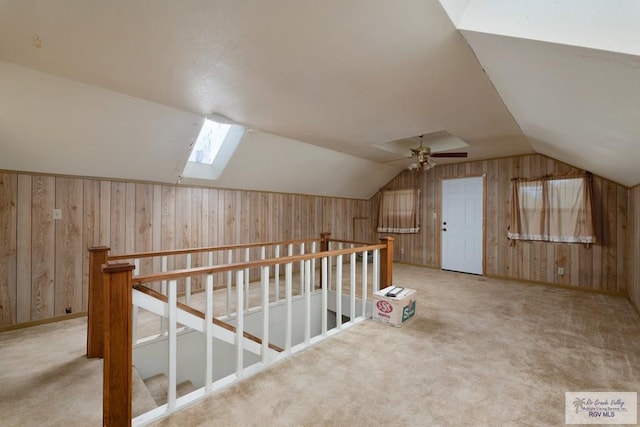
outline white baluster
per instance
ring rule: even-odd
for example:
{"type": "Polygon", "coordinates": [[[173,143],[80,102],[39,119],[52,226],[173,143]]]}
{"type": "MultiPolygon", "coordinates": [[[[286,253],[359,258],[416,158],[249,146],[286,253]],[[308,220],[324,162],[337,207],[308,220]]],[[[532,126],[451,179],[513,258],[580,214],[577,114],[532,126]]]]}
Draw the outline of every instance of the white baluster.
{"type": "MultiPolygon", "coordinates": [[[[333,273],[333,257],[329,255],[328,260],[328,288],[329,290],[333,289],[333,283],[332,279],[333,273]]],[[[333,246],[332,242],[328,242],[328,251],[331,251],[333,246]]]]}
{"type": "Polygon", "coordinates": [[[362,255],[362,306],[361,315],[366,318],[366,306],[368,290],[368,251],[364,251],[362,255]]]}
{"type": "Polygon", "coordinates": [[[321,312],[322,318],[321,323],[322,331],[322,335],[325,336],[327,335],[327,326],[328,296],[327,282],[328,280],[328,267],[327,269],[328,261],[328,257],[323,257],[321,261],[321,273],[322,301],[322,308],[321,312]]]}
{"type": "MultiPolygon", "coordinates": [[[[280,276],[279,278],[280,270],[280,264],[276,264],[274,267],[274,279],[275,293],[274,298],[275,302],[278,302],[280,298],[279,298],[280,276]]],[[[275,248],[275,252],[274,257],[279,259],[280,255],[280,246],[276,244],[275,248]]]]}
{"type": "MultiPolygon", "coordinates": [[[[305,264],[304,260],[299,262],[300,268],[300,295],[303,295],[304,291],[304,282],[305,268],[305,264]]],[[[300,249],[300,255],[303,255],[305,252],[305,244],[301,242],[300,246],[299,251],[300,249]]]]}
{"type": "Polygon", "coordinates": [[[169,283],[168,305],[169,311],[169,326],[168,349],[169,353],[168,358],[169,365],[168,374],[168,408],[171,409],[175,408],[176,402],[177,370],[177,281],[172,279],[169,283]]]}
{"type": "Polygon", "coordinates": [[[285,350],[287,353],[291,353],[292,337],[292,278],[293,264],[288,262],[285,266],[285,291],[286,305],[285,346],[285,350]]]}
{"type": "Polygon", "coordinates": [[[133,276],[139,276],[140,274],[140,268],[141,262],[140,258],[136,258],[135,260],[134,258],[134,265],[133,276]]]}
{"type": "Polygon", "coordinates": [[[294,256],[293,255],[293,244],[289,244],[287,248],[287,253],[288,257],[294,256]]]}
{"type": "MultiPolygon", "coordinates": [[[[232,282],[233,276],[232,271],[227,271],[227,293],[226,298],[227,316],[231,315],[231,302],[232,282]]],[[[233,250],[229,249],[227,259],[227,264],[233,264],[233,250]]]]}
{"type": "MultiPolygon", "coordinates": [[[[311,261],[311,275],[312,273],[311,280],[311,289],[315,290],[316,288],[316,260],[314,257],[311,261]]],[[[311,253],[316,253],[316,243],[314,240],[311,244],[311,253]]]]}
{"type": "Polygon", "coordinates": [[[371,291],[376,292],[380,290],[379,285],[380,287],[379,274],[379,249],[375,249],[373,253],[373,276],[372,280],[373,284],[373,289],[371,291]]]}
{"type": "MultiPolygon", "coordinates": [[[[167,324],[167,319],[161,316],[160,321],[160,335],[163,336],[166,334],[167,324]]],[[[161,266],[162,272],[167,272],[168,268],[168,259],[166,255],[162,257],[161,262],[161,266]]],[[[161,293],[166,296],[167,294],[167,280],[161,280],[161,293]]]]}
{"type": "Polygon", "coordinates": [[[212,388],[213,376],[213,299],[213,275],[209,274],[206,278],[206,288],[205,292],[206,296],[205,323],[205,343],[206,347],[205,352],[206,363],[205,378],[205,388],[206,392],[210,392],[212,388]]]}
{"type": "MultiPolygon", "coordinates": [[[[191,286],[192,280],[191,276],[186,277],[185,292],[185,301],[187,305],[189,305],[191,301],[191,286]]],[[[186,265],[186,269],[191,269],[192,267],[192,254],[188,252],[187,256],[186,265]]]]}
{"type": "Polygon", "coordinates": [[[311,293],[310,286],[311,282],[310,267],[310,260],[304,260],[304,280],[305,310],[305,344],[308,345],[310,344],[311,318],[311,293]]]}
{"type": "Polygon", "coordinates": [[[350,254],[350,321],[353,323],[356,317],[355,309],[356,305],[355,301],[356,291],[356,252],[350,254]]]}
{"type": "Polygon", "coordinates": [[[269,326],[269,289],[268,285],[269,281],[269,266],[261,267],[261,288],[262,296],[263,324],[262,347],[262,361],[265,366],[268,362],[269,326]]]}
{"type": "MultiPolygon", "coordinates": [[[[132,344],[136,344],[137,340],[138,330],[137,332],[138,326],[138,306],[134,304],[132,308],[132,344]]],[[[135,276],[139,276],[141,273],[141,259],[137,257],[134,261],[134,269],[132,275],[135,276]]]]}
{"type": "MultiPolygon", "coordinates": [[[[249,296],[250,298],[249,291],[249,284],[250,277],[249,270],[247,267],[244,271],[244,275],[245,295],[245,309],[247,309],[248,311],[249,305],[249,296]]],[[[246,248],[245,251],[245,261],[250,261],[250,248],[246,248]]]]}
{"type": "Polygon", "coordinates": [[[342,253],[336,257],[336,328],[339,329],[342,327],[342,253]]]}
{"type": "Polygon", "coordinates": [[[243,356],[244,354],[244,343],[243,339],[244,327],[244,315],[242,302],[244,298],[243,293],[243,287],[242,285],[244,280],[243,275],[243,270],[238,270],[236,273],[236,305],[237,309],[236,314],[237,315],[236,322],[236,374],[239,379],[242,376],[244,368],[243,356]]]}

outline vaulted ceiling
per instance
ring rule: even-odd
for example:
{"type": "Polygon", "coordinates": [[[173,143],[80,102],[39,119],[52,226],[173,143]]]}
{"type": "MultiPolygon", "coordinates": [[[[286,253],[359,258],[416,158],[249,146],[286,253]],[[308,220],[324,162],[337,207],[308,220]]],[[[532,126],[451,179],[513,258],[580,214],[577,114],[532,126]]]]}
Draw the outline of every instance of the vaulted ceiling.
{"type": "Polygon", "coordinates": [[[289,1],[283,0],[232,0],[167,2],[111,0],[0,0],[0,169],[176,183],[204,117],[216,113],[250,128],[219,180],[204,185],[349,197],[368,198],[404,167],[405,147],[397,143],[420,134],[444,134],[465,142],[469,161],[538,151],[630,186],[640,182],[640,169],[633,164],[640,153],[640,62],[637,24],[640,13],[632,0],[622,1],[616,6],[626,18],[614,21],[600,10],[574,16],[590,2],[607,9],[604,1],[399,0],[385,3],[366,0],[289,1]],[[597,44],[599,32],[610,44],[597,44]],[[555,13],[553,21],[543,17],[555,13]]]}

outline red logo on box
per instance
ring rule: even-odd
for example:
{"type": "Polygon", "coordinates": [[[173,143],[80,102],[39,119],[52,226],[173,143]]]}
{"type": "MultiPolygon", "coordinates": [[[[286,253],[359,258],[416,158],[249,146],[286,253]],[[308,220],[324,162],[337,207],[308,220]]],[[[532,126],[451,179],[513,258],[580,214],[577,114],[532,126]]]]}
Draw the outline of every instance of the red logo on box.
{"type": "Polygon", "coordinates": [[[385,313],[389,313],[393,311],[393,307],[391,303],[381,300],[376,303],[376,305],[377,309],[381,312],[385,313]]]}

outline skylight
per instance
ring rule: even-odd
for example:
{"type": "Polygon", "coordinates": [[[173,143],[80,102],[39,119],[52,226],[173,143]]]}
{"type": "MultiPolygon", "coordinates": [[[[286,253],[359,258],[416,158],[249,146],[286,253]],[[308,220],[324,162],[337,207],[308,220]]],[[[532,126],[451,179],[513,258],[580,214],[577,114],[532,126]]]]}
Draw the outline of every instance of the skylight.
{"type": "Polygon", "coordinates": [[[206,119],[201,129],[188,161],[205,164],[212,165],[232,126],[231,124],[219,123],[212,120],[206,119]]]}
{"type": "Polygon", "coordinates": [[[190,154],[183,171],[182,175],[178,177],[178,182],[186,182],[202,184],[206,185],[205,181],[217,180],[220,176],[233,155],[240,142],[246,129],[241,125],[230,123],[229,119],[221,117],[220,121],[209,118],[205,119],[195,143],[194,143],[190,154]]]}

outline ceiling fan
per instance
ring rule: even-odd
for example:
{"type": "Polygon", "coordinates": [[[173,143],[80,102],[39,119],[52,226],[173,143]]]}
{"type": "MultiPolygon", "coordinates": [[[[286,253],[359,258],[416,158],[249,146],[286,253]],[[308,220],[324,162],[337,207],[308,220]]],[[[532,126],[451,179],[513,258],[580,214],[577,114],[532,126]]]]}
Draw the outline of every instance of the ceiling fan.
{"type": "Polygon", "coordinates": [[[423,146],[423,135],[420,135],[420,147],[410,149],[412,153],[410,157],[417,160],[417,164],[413,164],[408,168],[412,170],[420,168],[427,170],[437,165],[433,158],[467,158],[467,152],[432,153],[430,147],[423,146]]]}
{"type": "MultiPolygon", "coordinates": [[[[431,153],[431,147],[423,145],[423,135],[419,135],[420,143],[419,147],[415,148],[410,148],[411,152],[411,156],[403,158],[404,159],[413,159],[417,160],[408,167],[411,170],[421,169],[427,170],[437,165],[433,158],[467,158],[467,152],[441,152],[431,153]]],[[[382,162],[385,163],[395,162],[403,159],[395,159],[382,162]]],[[[427,135],[430,136],[435,135],[435,133],[427,135]]],[[[463,142],[462,141],[462,145],[468,145],[463,142]]],[[[437,134],[443,133],[442,131],[437,134]]],[[[441,143],[436,145],[442,145],[441,143]]]]}

